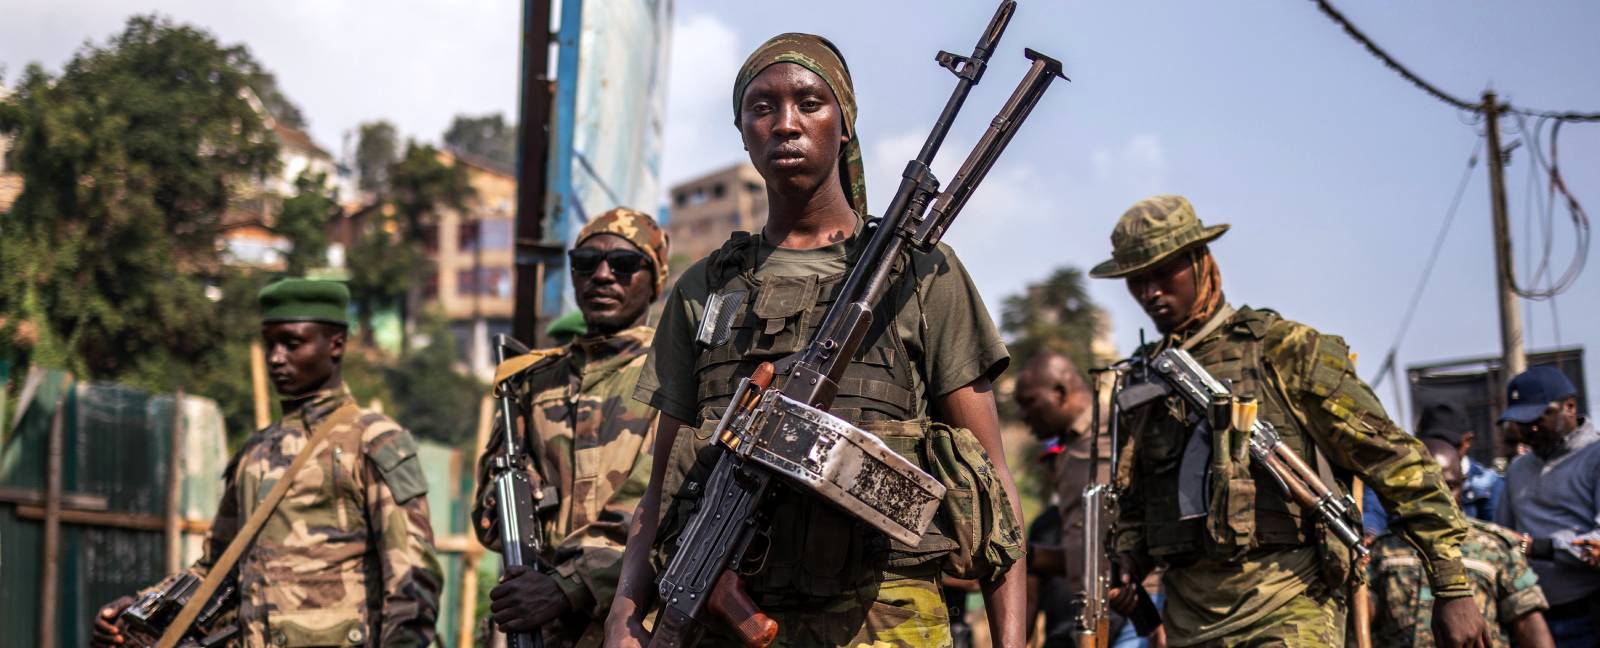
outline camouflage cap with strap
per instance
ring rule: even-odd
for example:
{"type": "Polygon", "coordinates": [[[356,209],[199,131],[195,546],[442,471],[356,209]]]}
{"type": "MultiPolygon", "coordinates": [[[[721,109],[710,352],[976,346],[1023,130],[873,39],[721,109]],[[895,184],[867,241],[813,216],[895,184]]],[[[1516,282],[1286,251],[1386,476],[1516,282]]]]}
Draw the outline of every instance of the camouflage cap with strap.
{"type": "Polygon", "coordinates": [[[1224,234],[1231,227],[1226,224],[1206,226],[1197,218],[1193,207],[1187,199],[1174,195],[1158,195],[1137,202],[1122,215],[1111,236],[1113,249],[1112,258],[1097,265],[1089,272],[1092,278],[1113,278],[1124,277],[1152,268],[1180,253],[1208,243],[1224,234]]]}
{"type": "Polygon", "coordinates": [[[773,65],[786,62],[800,65],[823,79],[835,95],[844,118],[843,131],[849,139],[840,151],[839,166],[840,181],[852,208],[860,215],[868,215],[865,183],[860,140],[855,125],[858,109],[849,69],[837,47],[824,37],[803,33],[784,33],[771,38],[748,57],[737,75],[733,93],[734,124],[739,127],[740,106],[747,87],[763,71],[773,65]]]}

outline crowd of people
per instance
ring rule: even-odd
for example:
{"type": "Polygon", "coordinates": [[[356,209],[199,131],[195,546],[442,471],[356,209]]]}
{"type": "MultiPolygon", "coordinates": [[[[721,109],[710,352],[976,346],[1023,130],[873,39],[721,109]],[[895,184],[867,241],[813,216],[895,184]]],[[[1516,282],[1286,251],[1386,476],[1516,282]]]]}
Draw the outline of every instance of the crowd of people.
{"type": "MultiPolygon", "coordinates": [[[[1600,432],[1579,410],[1577,389],[1555,368],[1535,367],[1511,380],[1499,423],[1522,452],[1500,473],[1468,458],[1471,422],[1449,403],[1427,408],[1414,435],[1392,420],[1356,373],[1344,340],[1266,309],[1229,300],[1212,246],[1230,226],[1203,223],[1188,199],[1168,195],[1143,199],[1124,213],[1111,232],[1111,255],[1090,276],[1122,281],[1162,336],[1132,354],[1134,359],[1181,349],[1240,398],[1203,412],[1174,395],[1134,398],[1151,372],[1117,371],[1106,381],[1052,352],[1018,360],[1015,403],[1044,450],[1037,466],[1007,466],[993,388],[1012,360],[961,260],[947,244],[900,257],[855,356],[838,377],[830,414],[880,439],[925,473],[948,476],[945,495],[975,507],[942,507],[916,543],[894,540],[800,488],[776,488],[765,501],[758,561],[725,566],[783,646],[951,646],[970,639],[952,605],[977,590],[994,646],[1067,645],[1162,646],[1342,646],[1369,632],[1375,646],[1594,646],[1600,626],[1600,432]],[[1338,540],[1312,506],[1277,485],[1248,451],[1256,419],[1340,494],[1371,493],[1365,544],[1338,540]],[[1103,539],[1109,624],[1085,625],[1090,539],[1103,539]],[[1045,512],[1024,526],[1012,470],[1045,472],[1051,497],[1045,512]],[[1091,526],[1086,486],[1114,486],[1114,513],[1091,526]],[[1143,594],[1161,608],[1159,627],[1135,629],[1143,594]]],[[[820,36],[783,33],[760,46],[740,69],[732,91],[734,124],[768,190],[769,215],[760,232],[739,233],[668,286],[668,237],[647,214],[619,207],[587,223],[567,256],[584,331],[569,343],[508,359],[496,372],[494,391],[514,403],[513,426],[497,428],[480,464],[473,527],[484,546],[502,551],[494,459],[510,440],[524,451],[545,549],[535,565],[508,569],[490,593],[491,623],[501,632],[538,634],[550,646],[644,646],[661,622],[657,577],[685,548],[678,542],[713,487],[723,413],[742,396],[746,378],[802,349],[834,302],[870,228],[852,79],[840,51],[820,36]],[[655,301],[666,301],[658,325],[646,325],[655,301]]],[[[426,646],[434,642],[441,579],[415,443],[399,423],[355,404],[339,375],[347,337],[348,292],[338,283],[288,278],[261,291],[262,333],[284,417],[252,436],[230,465],[203,558],[187,572],[214,588],[227,572],[236,578],[237,624],[207,628],[214,644],[426,646]]],[[[123,621],[131,597],[108,604],[95,619],[95,645],[136,645],[151,639],[123,621]]],[[[705,617],[701,645],[740,645],[748,639],[747,618],[705,617]]]]}

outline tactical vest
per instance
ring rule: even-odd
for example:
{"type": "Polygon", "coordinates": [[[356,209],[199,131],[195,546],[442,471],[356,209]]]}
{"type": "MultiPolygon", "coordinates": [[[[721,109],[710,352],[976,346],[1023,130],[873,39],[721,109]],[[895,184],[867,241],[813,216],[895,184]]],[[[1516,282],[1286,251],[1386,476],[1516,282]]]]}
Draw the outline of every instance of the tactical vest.
{"type": "MultiPolygon", "coordinates": [[[[1180,466],[1192,430],[1184,424],[1190,406],[1175,394],[1123,413],[1123,427],[1136,436],[1146,545],[1150,556],[1178,565],[1200,556],[1226,554],[1228,549],[1215,546],[1207,530],[1205,517],[1181,520],[1179,500],[1180,466]]],[[[1291,409],[1280,380],[1263,360],[1263,340],[1272,321],[1279,318],[1275,313],[1244,308],[1235,313],[1226,324],[1189,351],[1217,380],[1229,382],[1235,395],[1255,397],[1259,404],[1258,416],[1275,427],[1286,444],[1315,467],[1319,458],[1311,451],[1309,437],[1291,409]]],[[[1248,548],[1305,545],[1315,536],[1311,519],[1304,517],[1300,506],[1285,496],[1258,464],[1251,462],[1249,471],[1255,487],[1231,490],[1231,501],[1211,502],[1210,516],[1225,515],[1248,548]],[[1253,501],[1236,501],[1249,498],[1253,489],[1253,501]]]]}
{"type": "MultiPolygon", "coordinates": [[[[700,430],[692,443],[696,459],[682,480],[703,484],[717,455],[709,449],[708,429],[714,427],[740,381],[764,361],[776,361],[805,347],[841,291],[847,272],[828,276],[756,277],[757,239],[741,231],[706,259],[708,277],[713,296],[745,293],[733,312],[721,315],[727,325],[708,344],[698,341],[695,375],[698,385],[700,430]]],[[[812,597],[831,597],[868,584],[884,570],[914,567],[935,561],[955,546],[932,525],[917,548],[903,546],[824,502],[794,491],[780,482],[773,497],[770,543],[759,569],[745,580],[757,603],[780,604],[812,597]]],[[[897,331],[894,315],[914,293],[914,279],[900,280],[908,257],[902,257],[896,270],[896,281],[874,312],[874,319],[854,360],[846,368],[831,412],[879,436],[895,450],[927,471],[927,462],[920,451],[922,396],[913,391],[914,363],[897,331]]],[[[676,513],[668,513],[661,530],[668,551],[698,496],[673,495],[676,513]]],[[[666,477],[668,493],[678,492],[676,475],[666,477]]],[[[852,248],[847,267],[854,264],[857,250],[852,248]]],[[[679,433],[681,445],[690,430],[679,433]]]]}

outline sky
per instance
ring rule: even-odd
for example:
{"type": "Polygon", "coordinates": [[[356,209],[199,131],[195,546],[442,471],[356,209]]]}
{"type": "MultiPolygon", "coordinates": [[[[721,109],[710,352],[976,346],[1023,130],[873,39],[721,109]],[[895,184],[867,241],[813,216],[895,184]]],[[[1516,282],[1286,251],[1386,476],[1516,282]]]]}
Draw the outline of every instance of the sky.
{"type": "MultiPolygon", "coordinates": [[[[1061,59],[1072,82],[1053,86],[949,234],[994,314],[1007,296],[1065,264],[1087,269],[1109,256],[1109,234],[1122,210],[1151,193],[1187,195],[1205,223],[1232,223],[1232,231],[1213,245],[1230,302],[1277,309],[1285,316],[1346,337],[1368,379],[1398,336],[1400,322],[1483,126],[1410,85],[1363,50],[1308,1],[1114,2],[1023,0],[982,84],[975,89],[934,167],[947,180],[1027,67],[1021,51],[1027,46],[1061,59]]],[[[389,118],[407,135],[436,142],[454,114],[516,113],[520,3],[506,0],[281,0],[269,3],[204,0],[12,0],[0,25],[0,65],[11,80],[31,61],[56,71],[84,41],[104,42],[133,13],[155,11],[211,30],[223,43],[246,43],[305,111],[315,140],[338,154],[345,134],[362,121],[389,118]]],[[[773,2],[678,0],[674,6],[663,173],[668,185],[744,159],[729,108],[733,74],[747,53],[776,32],[805,31],[826,35],[841,48],[854,74],[872,206],[886,206],[905,161],[915,153],[954,82],[932,59],[939,49],[967,54],[994,9],[989,1],[816,1],[797,11],[773,2]]],[[[1550,0],[1536,3],[1340,0],[1335,5],[1400,60],[1446,91],[1473,101],[1489,87],[1517,106],[1600,112],[1600,43],[1589,31],[1600,22],[1600,3],[1550,0]]],[[[1401,366],[1500,353],[1486,169],[1479,158],[1398,357],[1401,366]]],[[[1591,268],[1555,302],[1523,302],[1528,348],[1580,345],[1600,352],[1600,270],[1591,268]]],[[[1524,277],[1542,252],[1543,210],[1529,204],[1544,186],[1530,186],[1528,146],[1514,151],[1506,171],[1515,264],[1524,277]]],[[[1561,172],[1592,214],[1600,209],[1600,124],[1568,124],[1560,138],[1561,172]]],[[[1118,349],[1128,352],[1149,323],[1120,282],[1095,280],[1090,293],[1110,314],[1118,349]]],[[[1560,269],[1572,258],[1571,224],[1563,208],[1554,209],[1550,263],[1560,269]]],[[[1600,385],[1600,357],[1590,356],[1586,381],[1600,385]]],[[[1507,144],[1527,137],[1511,124],[1502,130],[1507,144]]],[[[1378,391],[1394,412],[1389,385],[1378,391]]]]}

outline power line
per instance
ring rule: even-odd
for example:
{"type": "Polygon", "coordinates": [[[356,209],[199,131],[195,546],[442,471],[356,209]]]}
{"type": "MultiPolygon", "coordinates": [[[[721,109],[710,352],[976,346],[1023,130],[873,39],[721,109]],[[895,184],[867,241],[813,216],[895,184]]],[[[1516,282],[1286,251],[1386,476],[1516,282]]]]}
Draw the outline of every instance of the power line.
{"type": "Polygon", "coordinates": [[[1378,373],[1369,383],[1375,391],[1387,376],[1395,361],[1398,349],[1414,317],[1450,229],[1452,225],[1473,172],[1478,162],[1478,155],[1483,141],[1481,137],[1475,142],[1457,187],[1435,239],[1421,276],[1414,290],[1393,342],[1378,373]]]}
{"type": "MultiPolygon", "coordinates": [[[[1486,111],[1485,105],[1467,101],[1446,92],[1409,69],[1368,37],[1347,18],[1326,0],[1314,0],[1319,8],[1355,40],[1364,46],[1369,52],[1418,88],[1443,102],[1462,110],[1478,113],[1486,111]]],[[[1568,111],[1552,111],[1502,106],[1500,110],[1518,113],[1526,116],[1547,118],[1562,121],[1578,121],[1589,122],[1600,121],[1600,113],[1588,113],[1568,111]]]]}

